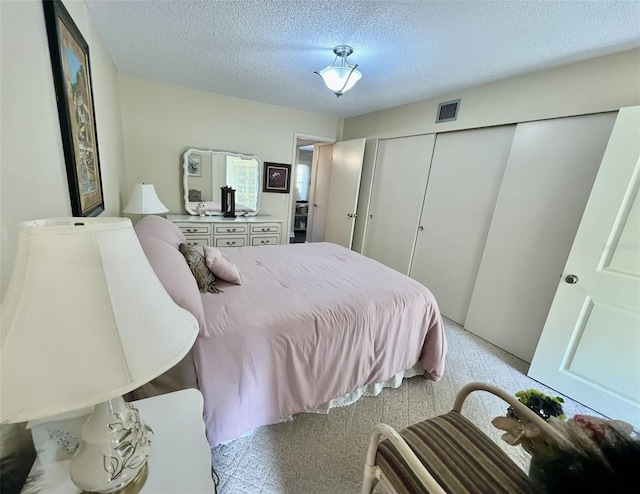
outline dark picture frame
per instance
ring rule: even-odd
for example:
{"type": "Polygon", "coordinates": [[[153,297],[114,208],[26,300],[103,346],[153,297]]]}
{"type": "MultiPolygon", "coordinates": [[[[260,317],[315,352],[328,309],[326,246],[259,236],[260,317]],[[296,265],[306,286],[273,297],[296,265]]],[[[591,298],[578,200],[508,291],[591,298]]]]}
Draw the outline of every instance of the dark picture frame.
{"type": "Polygon", "coordinates": [[[58,107],[59,120],[73,216],[96,216],[104,211],[104,202],[98,146],[89,52],[89,46],[60,0],[43,0],[44,15],[52,67],[54,85],[58,107]]]}
{"type": "Polygon", "coordinates": [[[263,175],[264,177],[263,192],[289,193],[290,188],[291,164],[282,164],[278,163],[264,162],[264,171],[263,175]]]}

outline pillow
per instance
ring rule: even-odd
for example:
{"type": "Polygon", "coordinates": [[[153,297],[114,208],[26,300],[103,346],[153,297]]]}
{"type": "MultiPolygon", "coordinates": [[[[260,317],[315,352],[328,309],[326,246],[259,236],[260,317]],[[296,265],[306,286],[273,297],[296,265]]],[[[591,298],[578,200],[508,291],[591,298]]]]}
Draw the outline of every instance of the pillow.
{"type": "Polygon", "coordinates": [[[204,246],[204,254],[206,265],[213,274],[219,278],[228,282],[240,285],[242,282],[240,273],[237,267],[231,259],[217,248],[209,246],[204,246]]]}
{"type": "Polygon", "coordinates": [[[140,220],[134,227],[135,233],[142,233],[164,241],[168,243],[177,250],[180,243],[186,242],[186,238],[184,234],[176,224],[162,217],[154,215],[147,215],[140,220]]]}
{"type": "Polygon", "coordinates": [[[137,233],[137,237],[150,264],[167,292],[176,304],[192,313],[198,321],[199,327],[199,335],[203,337],[209,337],[200,292],[191,272],[183,257],[178,250],[165,242],[155,237],[141,233],[137,233]]]}
{"type": "Polygon", "coordinates": [[[179,246],[179,251],[183,254],[192,273],[197,283],[200,292],[204,293],[208,292],[213,293],[220,293],[221,291],[215,287],[215,276],[207,267],[203,254],[196,248],[185,243],[181,243],[179,246]]]}

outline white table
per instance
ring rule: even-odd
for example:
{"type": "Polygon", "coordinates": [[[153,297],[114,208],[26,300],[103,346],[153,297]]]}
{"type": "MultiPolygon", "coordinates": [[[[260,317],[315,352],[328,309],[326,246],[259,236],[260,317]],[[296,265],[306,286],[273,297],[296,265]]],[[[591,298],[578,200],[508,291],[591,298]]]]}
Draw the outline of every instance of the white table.
{"type": "MultiPolygon", "coordinates": [[[[140,412],[141,419],[154,430],[154,436],[148,461],[148,479],[140,492],[144,494],[211,494],[216,492],[211,473],[211,453],[206,439],[204,423],[202,418],[203,408],[203,397],[197,389],[188,389],[133,402],[140,412]]],[[[44,462],[38,457],[31,471],[22,493],[43,492],[50,494],[78,494],[82,491],[72,483],[69,474],[70,460],[44,462]]]]}

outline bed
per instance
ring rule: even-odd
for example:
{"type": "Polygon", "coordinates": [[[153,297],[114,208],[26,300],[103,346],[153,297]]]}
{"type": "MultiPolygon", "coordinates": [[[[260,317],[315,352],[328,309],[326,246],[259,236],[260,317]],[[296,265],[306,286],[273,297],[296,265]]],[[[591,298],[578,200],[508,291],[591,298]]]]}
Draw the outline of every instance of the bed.
{"type": "MultiPolygon", "coordinates": [[[[421,284],[381,264],[335,244],[321,243],[219,249],[231,258],[241,274],[242,285],[233,284],[217,279],[216,286],[222,293],[199,293],[194,278],[176,274],[187,266],[177,248],[185,239],[174,224],[160,217],[148,216],[135,225],[141,244],[160,280],[175,301],[192,312],[199,321],[200,334],[188,358],[168,377],[175,381],[171,386],[194,386],[193,369],[205,402],[204,418],[211,447],[241,436],[260,426],[276,423],[289,416],[312,409],[376,383],[383,383],[417,367],[426,378],[438,381],[444,373],[446,342],[441,317],[433,295],[421,284]]],[[[146,395],[161,392],[150,384],[146,395]]]]}

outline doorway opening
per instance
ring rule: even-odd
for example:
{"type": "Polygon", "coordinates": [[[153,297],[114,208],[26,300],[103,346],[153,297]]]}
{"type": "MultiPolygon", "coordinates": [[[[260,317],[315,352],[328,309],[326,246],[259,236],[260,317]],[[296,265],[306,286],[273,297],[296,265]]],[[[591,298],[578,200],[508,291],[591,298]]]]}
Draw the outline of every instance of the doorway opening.
{"type": "Polygon", "coordinates": [[[307,230],[309,223],[309,204],[311,185],[313,154],[313,144],[304,144],[297,147],[297,152],[296,173],[293,177],[295,186],[293,192],[294,196],[293,229],[293,235],[290,239],[290,243],[303,243],[307,241],[307,230]]]}
{"type": "Polygon", "coordinates": [[[292,172],[291,204],[290,243],[303,243],[312,241],[313,213],[316,193],[317,158],[316,151],[319,144],[325,144],[334,143],[334,139],[316,136],[296,135],[295,140],[294,165],[292,172]]]}

